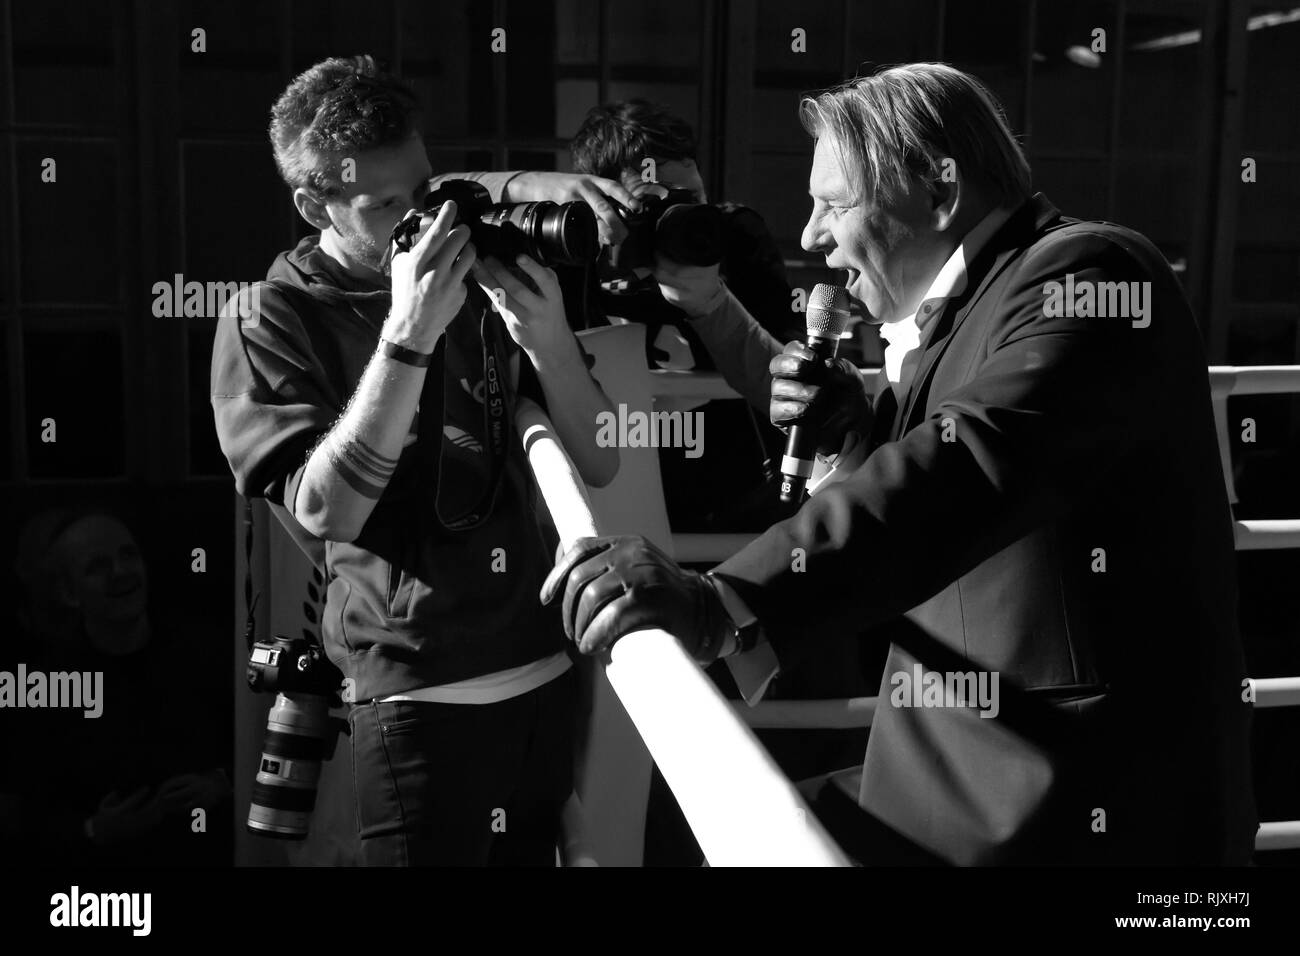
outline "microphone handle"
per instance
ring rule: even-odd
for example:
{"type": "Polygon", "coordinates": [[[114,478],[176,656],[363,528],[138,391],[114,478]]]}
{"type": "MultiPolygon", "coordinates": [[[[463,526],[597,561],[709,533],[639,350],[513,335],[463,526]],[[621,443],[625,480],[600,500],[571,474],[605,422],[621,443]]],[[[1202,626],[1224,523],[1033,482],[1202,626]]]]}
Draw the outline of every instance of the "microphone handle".
{"type": "MultiPolygon", "coordinates": [[[[791,427],[782,463],[781,474],[780,501],[784,504],[797,504],[802,500],[816,451],[816,431],[797,424],[791,427]]],[[[809,334],[806,343],[807,347],[813,351],[818,361],[833,359],[838,352],[839,338],[825,338],[809,334]]]]}

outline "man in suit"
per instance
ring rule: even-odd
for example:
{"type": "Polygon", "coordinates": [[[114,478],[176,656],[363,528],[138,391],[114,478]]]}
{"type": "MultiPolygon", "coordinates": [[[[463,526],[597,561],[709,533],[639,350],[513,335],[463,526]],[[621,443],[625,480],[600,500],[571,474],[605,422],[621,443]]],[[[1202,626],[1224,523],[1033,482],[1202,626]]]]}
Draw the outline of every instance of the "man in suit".
{"type": "MultiPolygon", "coordinates": [[[[886,70],[803,102],[801,115],[817,143],[809,183],[814,207],[801,242],[850,274],[848,286],[889,339],[884,372],[870,408],[846,369],[818,367],[796,342],[779,355],[755,337],[739,342],[755,375],[770,360],[773,421],[817,427],[823,452],[837,452],[832,473],[798,512],[706,575],[687,573],[639,538],[599,538],[580,541],[547,577],[542,600],[562,594],[566,630],[586,653],[599,652],[630,631],[660,626],[677,635],[701,662],[727,655],[736,673],[788,666],[821,639],[869,627],[891,643],[858,799],[879,834],[869,864],[932,858],[959,864],[1062,863],[1237,864],[1249,862],[1256,825],[1249,760],[1250,707],[1237,628],[1233,535],[1218,456],[1202,339],[1176,278],[1149,240],[1117,225],[1068,219],[1030,187],[1030,170],[995,101],[977,80],[942,64],[914,64],[886,70]],[[994,696],[955,693],[963,676],[994,696]]],[[[684,279],[682,295],[715,302],[719,322],[738,306],[709,274],[684,279]]]]}

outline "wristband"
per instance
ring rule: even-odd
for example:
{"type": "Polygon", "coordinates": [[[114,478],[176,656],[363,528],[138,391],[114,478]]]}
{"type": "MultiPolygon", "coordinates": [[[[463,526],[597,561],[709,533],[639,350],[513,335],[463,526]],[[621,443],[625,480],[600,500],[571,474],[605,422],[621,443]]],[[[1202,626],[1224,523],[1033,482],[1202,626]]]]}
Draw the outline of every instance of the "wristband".
{"type": "Polygon", "coordinates": [[[396,361],[413,367],[424,368],[431,364],[433,353],[421,353],[395,344],[380,337],[379,344],[379,350],[386,356],[396,361]]]}

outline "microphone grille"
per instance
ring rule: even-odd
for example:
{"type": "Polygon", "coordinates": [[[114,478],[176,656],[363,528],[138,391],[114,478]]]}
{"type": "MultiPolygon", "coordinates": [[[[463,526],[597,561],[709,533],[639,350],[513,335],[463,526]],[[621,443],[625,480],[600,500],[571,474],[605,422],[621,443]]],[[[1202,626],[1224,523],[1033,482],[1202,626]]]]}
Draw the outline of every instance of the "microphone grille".
{"type": "Polygon", "coordinates": [[[814,288],[809,299],[806,311],[806,327],[808,332],[824,338],[839,338],[846,328],[850,317],[848,292],[842,287],[825,283],[819,283],[814,288]]]}

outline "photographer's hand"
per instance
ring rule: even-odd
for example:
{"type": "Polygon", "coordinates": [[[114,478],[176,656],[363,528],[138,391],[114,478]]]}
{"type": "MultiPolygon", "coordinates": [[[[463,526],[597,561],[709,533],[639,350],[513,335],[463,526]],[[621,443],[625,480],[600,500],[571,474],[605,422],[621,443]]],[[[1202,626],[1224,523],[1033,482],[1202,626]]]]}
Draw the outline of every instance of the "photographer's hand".
{"type": "Polygon", "coordinates": [[[538,201],[562,203],[573,201],[585,201],[597,216],[601,245],[616,245],[626,238],[628,232],[610,198],[634,210],[640,208],[640,204],[633,194],[617,181],[587,174],[535,171],[521,173],[510,180],[504,192],[503,201],[512,203],[538,201]]]}
{"type": "Polygon", "coordinates": [[[326,541],[355,541],[396,471],[436,345],[461,308],[467,293],[464,281],[476,258],[467,227],[450,228],[456,217],[456,203],[449,201],[442,206],[436,219],[421,222],[424,232],[408,252],[396,252],[391,262],[392,308],[381,330],[380,341],[339,421],[316,444],[302,473],[292,504],[293,517],[311,534],[326,541]]]}
{"type": "Polygon", "coordinates": [[[595,441],[600,413],[612,411],[610,401],[590,375],[576,339],[567,324],[562,294],[554,272],[522,254],[515,262],[538,290],[534,291],[495,258],[488,258],[475,267],[475,278],[493,301],[514,341],[523,349],[536,370],[556,432],[585,482],[596,488],[610,483],[619,468],[619,454],[615,447],[602,447],[595,441]]]}
{"type": "Polygon", "coordinates": [[[656,265],[653,275],[665,300],[680,309],[692,318],[700,318],[713,312],[725,301],[726,293],[725,286],[721,279],[719,265],[701,266],[683,265],[656,255],[656,265]]]}
{"type": "Polygon", "coordinates": [[[555,272],[539,264],[528,255],[519,255],[514,264],[529,277],[537,291],[532,290],[495,257],[489,257],[475,265],[472,271],[475,279],[493,301],[514,341],[527,353],[536,367],[568,363],[580,359],[576,341],[567,323],[562,295],[555,272]]]}
{"type": "Polygon", "coordinates": [[[465,301],[466,292],[463,282],[476,260],[476,249],[469,241],[470,231],[466,225],[452,227],[457,211],[456,202],[447,201],[429,226],[422,222],[425,232],[408,252],[397,252],[391,263],[392,307],[381,334],[389,342],[422,353],[431,353],[442,335],[465,301]]]}

